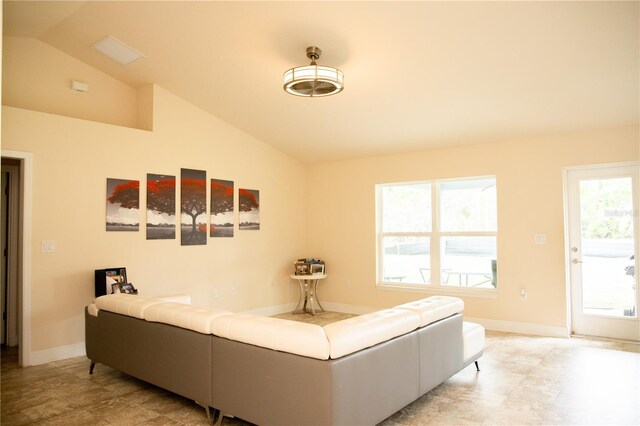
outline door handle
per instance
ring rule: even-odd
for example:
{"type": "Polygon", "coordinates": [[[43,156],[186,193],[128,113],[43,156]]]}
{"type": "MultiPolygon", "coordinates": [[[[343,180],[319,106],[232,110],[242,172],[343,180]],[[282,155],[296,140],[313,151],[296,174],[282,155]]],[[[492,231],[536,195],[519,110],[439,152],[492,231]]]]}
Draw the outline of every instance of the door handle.
{"type": "Polygon", "coordinates": [[[572,263],[574,264],[583,263],[582,261],[577,259],[578,258],[574,258],[573,260],[572,258],[572,263]]]}

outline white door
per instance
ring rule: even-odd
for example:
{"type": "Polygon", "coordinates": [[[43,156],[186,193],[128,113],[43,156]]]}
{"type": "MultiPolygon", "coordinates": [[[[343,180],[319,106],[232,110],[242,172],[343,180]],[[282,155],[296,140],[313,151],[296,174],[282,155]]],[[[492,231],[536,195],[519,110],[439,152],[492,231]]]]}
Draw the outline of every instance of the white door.
{"type": "Polygon", "coordinates": [[[567,254],[571,283],[571,311],[572,333],[577,334],[635,340],[640,340],[640,322],[638,316],[638,288],[636,279],[638,268],[638,254],[639,176],[640,164],[628,164],[574,169],[567,171],[567,199],[569,234],[569,250],[567,254]]]}

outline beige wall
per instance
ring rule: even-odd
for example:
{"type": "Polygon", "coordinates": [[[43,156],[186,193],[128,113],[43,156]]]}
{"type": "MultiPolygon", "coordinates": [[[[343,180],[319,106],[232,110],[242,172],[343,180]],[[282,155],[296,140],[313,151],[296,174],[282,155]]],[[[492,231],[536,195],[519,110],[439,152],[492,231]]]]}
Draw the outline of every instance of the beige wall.
{"type": "Polygon", "coordinates": [[[623,128],[364,159],[307,167],[158,87],[120,88],[112,95],[97,92],[97,106],[107,118],[81,116],[86,108],[67,97],[77,95],[69,90],[65,78],[83,78],[82,72],[97,78],[99,72],[33,39],[4,40],[17,56],[4,55],[4,88],[34,86],[25,91],[17,91],[2,109],[2,149],[33,152],[33,186],[32,350],[39,351],[83,342],[83,307],[93,300],[93,269],[126,265],[130,280],[145,294],[189,293],[197,305],[244,311],[297,301],[297,290],[288,278],[293,258],[316,255],[327,260],[329,277],[321,286],[321,301],[375,308],[419,298],[424,294],[376,290],[375,283],[374,187],[375,183],[496,174],[498,181],[500,287],[497,300],[465,298],[467,316],[561,326],[565,325],[565,293],[563,231],[562,167],[638,159],[638,128],[623,128]],[[236,186],[261,190],[261,231],[237,231],[233,239],[209,239],[206,246],[180,247],[180,240],[146,241],[144,229],[145,189],[141,188],[141,232],[131,233],[105,232],[106,177],[138,179],[144,184],[147,173],[179,175],[181,167],[207,170],[207,177],[235,180],[236,186]],[[121,105],[127,118],[119,126],[95,121],[117,122],[117,110],[111,105],[121,105]],[[55,253],[41,253],[41,240],[56,240],[55,253]],[[534,233],[546,233],[547,245],[538,247],[533,244],[534,233]],[[39,78],[34,68],[46,66],[55,78],[39,78]],[[153,132],[130,128],[134,116],[153,132]],[[525,304],[519,300],[518,291],[524,286],[530,294],[525,304]],[[46,94],[42,107],[33,103],[37,94],[46,94]],[[72,102],[69,113],[59,109],[72,102]],[[308,194],[306,206],[300,194],[308,194]],[[25,52],[14,52],[19,45],[25,52]],[[82,119],[64,117],[65,113],[82,119]],[[215,288],[220,296],[213,298],[215,288]]]}
{"type": "Polygon", "coordinates": [[[414,292],[382,290],[376,289],[375,226],[374,185],[380,183],[491,175],[496,175],[498,195],[498,298],[492,299],[465,297],[465,315],[472,317],[561,327],[566,326],[566,291],[564,259],[563,188],[563,168],[591,164],[640,160],[638,127],[623,128],[542,137],[482,145],[475,145],[407,154],[315,165],[309,171],[309,186],[308,213],[310,254],[327,259],[329,277],[322,286],[321,300],[367,307],[385,307],[422,297],[414,292]],[[534,245],[534,234],[546,234],[547,245],[534,245]],[[520,288],[527,288],[528,298],[524,302],[519,299],[520,288]]]}
{"type": "Polygon", "coordinates": [[[155,131],[150,132],[3,106],[2,149],[33,152],[33,187],[32,350],[36,351],[78,343],[84,340],[83,308],[93,300],[93,269],[126,265],[129,278],[144,294],[152,295],[190,293],[196,305],[220,307],[231,310],[246,310],[288,303],[297,295],[291,291],[287,277],[293,260],[303,252],[306,224],[304,215],[295,214],[299,209],[299,196],[306,187],[305,169],[299,163],[156,86],[154,91],[155,131]],[[147,173],[172,174],[179,177],[181,167],[207,170],[207,177],[234,180],[236,186],[260,190],[262,230],[258,231],[237,231],[232,239],[209,239],[206,246],[180,246],[180,239],[147,241],[143,226],[140,232],[105,232],[106,177],[139,179],[141,183],[141,208],[144,213],[146,195],[144,184],[147,173]],[[56,240],[56,253],[41,253],[41,240],[56,240]],[[213,299],[213,288],[219,289],[220,298],[213,299]],[[237,295],[230,295],[231,286],[236,287],[237,295]]]}
{"type": "Polygon", "coordinates": [[[32,110],[52,113],[94,121],[130,127],[138,127],[137,113],[138,105],[138,93],[136,89],[62,52],[36,39],[19,37],[3,37],[3,76],[2,104],[32,110]],[[89,90],[86,94],[71,90],[71,80],[78,80],[89,84],[89,90]]]}
{"type": "Polygon", "coordinates": [[[186,293],[191,295],[195,304],[235,310],[247,310],[279,305],[293,301],[298,296],[288,279],[292,261],[304,251],[306,218],[298,213],[300,195],[306,187],[306,170],[300,163],[153,84],[136,90],[36,40],[23,38],[5,38],[2,149],[33,153],[32,276],[32,348],[34,352],[81,343],[84,339],[83,309],[93,298],[93,269],[125,265],[130,280],[146,295],[186,293]],[[180,246],[180,239],[147,241],[144,228],[146,199],[145,182],[147,173],[180,175],[180,167],[206,170],[207,177],[233,180],[236,186],[260,190],[262,230],[258,231],[237,231],[232,239],[209,239],[206,246],[180,246]],[[105,232],[107,177],[141,180],[141,228],[139,232],[105,232]],[[90,92],[85,95],[70,91],[68,84],[73,77],[90,83],[90,92]],[[41,240],[55,240],[55,253],[41,253],[41,240]],[[138,121],[152,132],[131,128],[138,121]],[[230,295],[233,286],[237,295],[230,295]]]}

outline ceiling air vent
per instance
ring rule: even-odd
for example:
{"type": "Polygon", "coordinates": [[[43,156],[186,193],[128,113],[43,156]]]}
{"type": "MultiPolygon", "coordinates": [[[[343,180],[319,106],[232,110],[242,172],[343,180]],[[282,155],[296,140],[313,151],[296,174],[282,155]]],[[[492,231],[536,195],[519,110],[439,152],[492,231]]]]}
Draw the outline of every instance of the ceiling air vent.
{"type": "Polygon", "coordinates": [[[141,53],[125,44],[111,35],[110,35],[93,45],[94,48],[112,59],[124,65],[127,65],[145,56],[141,53]]]}

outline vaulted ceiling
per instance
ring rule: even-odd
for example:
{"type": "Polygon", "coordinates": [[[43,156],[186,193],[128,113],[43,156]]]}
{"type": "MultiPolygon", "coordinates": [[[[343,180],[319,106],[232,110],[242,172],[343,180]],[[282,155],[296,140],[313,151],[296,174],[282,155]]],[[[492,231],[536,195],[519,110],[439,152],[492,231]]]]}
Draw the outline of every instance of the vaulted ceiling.
{"type": "Polygon", "coordinates": [[[154,83],[303,162],[330,161],[524,137],[532,135],[639,123],[640,25],[638,2],[279,2],[208,1],[68,2],[4,1],[4,36],[34,37],[134,87],[154,83]],[[345,73],[345,91],[328,98],[297,98],[282,91],[282,73],[290,67],[308,64],[304,49],[312,44],[324,50],[318,64],[340,67],[345,73]],[[91,47],[109,33],[147,56],[126,66],[109,59],[91,47]]]}

